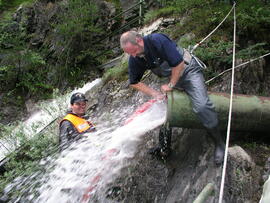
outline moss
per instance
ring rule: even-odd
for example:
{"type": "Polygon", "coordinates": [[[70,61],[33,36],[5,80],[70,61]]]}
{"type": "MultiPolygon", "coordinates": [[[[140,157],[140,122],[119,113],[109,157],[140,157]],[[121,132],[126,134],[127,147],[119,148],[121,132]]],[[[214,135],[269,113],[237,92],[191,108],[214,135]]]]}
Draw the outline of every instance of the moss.
{"type": "Polygon", "coordinates": [[[20,5],[24,5],[25,6],[30,5],[36,1],[34,0],[0,0],[0,12],[2,17],[7,18],[7,17],[9,18],[12,14],[20,5]]]}
{"type": "Polygon", "coordinates": [[[128,75],[127,62],[125,62],[117,66],[110,69],[106,70],[102,78],[103,82],[106,83],[110,80],[124,81],[128,79],[128,75]]]}

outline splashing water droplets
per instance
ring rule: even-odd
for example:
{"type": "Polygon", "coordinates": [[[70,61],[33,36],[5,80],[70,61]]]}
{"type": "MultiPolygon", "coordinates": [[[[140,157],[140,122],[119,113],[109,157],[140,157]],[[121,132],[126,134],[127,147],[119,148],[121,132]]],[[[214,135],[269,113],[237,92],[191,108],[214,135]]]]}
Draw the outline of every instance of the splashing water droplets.
{"type": "Polygon", "coordinates": [[[133,119],[132,122],[125,125],[115,124],[118,126],[107,127],[97,126],[98,131],[94,133],[90,133],[85,138],[73,143],[70,147],[62,152],[60,157],[55,161],[56,165],[53,170],[49,175],[48,180],[44,180],[43,184],[39,189],[40,196],[34,202],[55,202],[61,199],[61,202],[88,202],[94,196],[101,200],[105,198],[104,189],[105,185],[112,181],[119,173],[121,168],[127,164],[126,159],[133,157],[136,152],[136,148],[142,137],[146,132],[155,128],[164,123],[165,119],[165,113],[166,109],[164,103],[155,103],[147,110],[133,119]]]}

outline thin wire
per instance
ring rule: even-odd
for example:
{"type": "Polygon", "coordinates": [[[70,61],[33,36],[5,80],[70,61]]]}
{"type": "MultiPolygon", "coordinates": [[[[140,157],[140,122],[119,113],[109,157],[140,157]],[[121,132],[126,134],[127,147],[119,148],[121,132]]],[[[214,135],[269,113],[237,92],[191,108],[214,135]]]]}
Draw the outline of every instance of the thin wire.
{"type": "Polygon", "coordinates": [[[236,18],[235,5],[236,3],[234,1],[234,24],[233,43],[233,55],[232,70],[231,89],[230,100],[229,113],[228,117],[227,136],[226,143],[224,160],[223,165],[222,176],[220,188],[219,199],[219,203],[222,203],[223,197],[224,186],[226,173],[227,160],[228,154],[228,150],[230,134],[231,123],[232,107],[234,83],[235,61],[235,53],[236,35],[236,18]]]}
{"type": "MultiPolygon", "coordinates": [[[[249,61],[243,63],[236,66],[235,65],[235,69],[238,68],[239,68],[245,65],[257,60],[265,57],[269,55],[270,55],[270,53],[268,53],[266,54],[261,56],[254,59],[250,59],[249,61]]],[[[233,69],[231,68],[229,69],[228,69],[220,73],[216,76],[212,78],[205,82],[207,84],[214,80],[215,79],[219,77],[225,73],[230,71],[233,69]]]]}
{"type": "Polygon", "coordinates": [[[220,27],[230,14],[234,8],[235,6],[235,4],[234,4],[229,12],[225,17],[215,29],[211,32],[202,40],[194,46],[190,52],[191,53],[193,53],[194,50],[208,38],[220,27]]]}
{"type": "MultiPolygon", "coordinates": [[[[11,152],[11,150],[9,150],[1,141],[0,144],[1,145],[9,152],[11,152]]],[[[1,159],[0,161],[1,163],[1,159]]]]}

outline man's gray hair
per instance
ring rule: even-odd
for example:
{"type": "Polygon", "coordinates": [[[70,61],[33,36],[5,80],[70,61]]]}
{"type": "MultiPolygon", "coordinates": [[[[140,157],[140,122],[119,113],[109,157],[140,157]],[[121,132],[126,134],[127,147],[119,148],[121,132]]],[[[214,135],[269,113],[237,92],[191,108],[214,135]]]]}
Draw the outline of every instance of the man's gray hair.
{"type": "Polygon", "coordinates": [[[136,45],[137,43],[136,39],[143,39],[142,35],[135,31],[128,31],[124,33],[123,33],[120,38],[120,44],[122,49],[129,41],[132,44],[136,45]]]}

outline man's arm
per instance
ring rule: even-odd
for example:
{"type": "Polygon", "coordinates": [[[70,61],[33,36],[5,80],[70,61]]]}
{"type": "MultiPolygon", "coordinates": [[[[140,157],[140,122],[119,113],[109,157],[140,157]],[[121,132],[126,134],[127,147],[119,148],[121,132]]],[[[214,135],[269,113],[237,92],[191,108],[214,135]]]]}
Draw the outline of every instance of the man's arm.
{"type": "Polygon", "coordinates": [[[73,126],[69,121],[65,120],[61,123],[59,130],[59,138],[60,148],[64,145],[66,145],[70,140],[79,135],[79,133],[75,130],[73,126]]]}
{"type": "Polygon", "coordinates": [[[183,60],[180,64],[173,68],[172,69],[171,76],[169,84],[162,85],[161,89],[162,91],[163,92],[172,91],[172,89],[173,85],[174,87],[180,78],[183,72],[185,67],[184,65],[184,61],[183,60]],[[172,86],[171,88],[170,85],[172,86]]]}
{"type": "Polygon", "coordinates": [[[132,84],[130,85],[131,87],[136,89],[146,94],[155,98],[156,99],[163,99],[165,96],[160,92],[155,90],[144,83],[140,82],[136,84],[132,84]]]}

